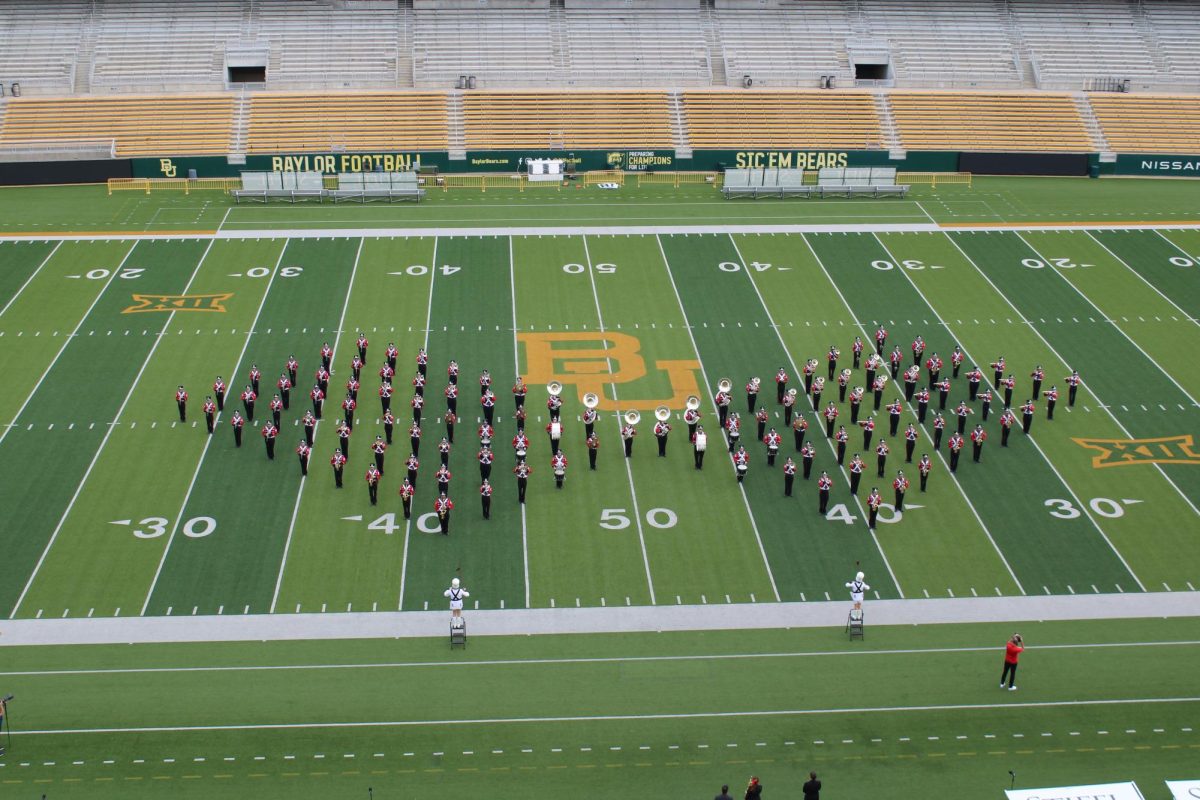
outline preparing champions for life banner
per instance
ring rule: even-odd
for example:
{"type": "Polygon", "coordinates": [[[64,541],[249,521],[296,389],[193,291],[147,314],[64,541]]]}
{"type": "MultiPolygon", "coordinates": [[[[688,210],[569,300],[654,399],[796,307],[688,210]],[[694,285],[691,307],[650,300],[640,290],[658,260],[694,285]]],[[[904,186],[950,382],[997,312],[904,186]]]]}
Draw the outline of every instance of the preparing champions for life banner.
{"type": "Polygon", "coordinates": [[[1143,796],[1134,782],[1117,783],[1015,790],[1005,790],[1007,800],[1144,800],[1143,796]]]}
{"type": "Polygon", "coordinates": [[[1178,780],[1174,781],[1170,780],[1164,781],[1171,792],[1174,800],[1200,800],[1200,779],[1194,780],[1178,780]]]}

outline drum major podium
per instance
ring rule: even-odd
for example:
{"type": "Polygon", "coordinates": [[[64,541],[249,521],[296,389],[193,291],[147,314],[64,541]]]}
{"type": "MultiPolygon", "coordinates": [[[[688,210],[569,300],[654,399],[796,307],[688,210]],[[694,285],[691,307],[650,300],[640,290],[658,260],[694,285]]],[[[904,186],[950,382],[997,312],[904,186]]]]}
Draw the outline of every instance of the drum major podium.
{"type": "Polygon", "coordinates": [[[452,617],[450,629],[450,647],[460,646],[465,649],[466,645],[466,630],[465,619],[462,617],[452,617]]]}

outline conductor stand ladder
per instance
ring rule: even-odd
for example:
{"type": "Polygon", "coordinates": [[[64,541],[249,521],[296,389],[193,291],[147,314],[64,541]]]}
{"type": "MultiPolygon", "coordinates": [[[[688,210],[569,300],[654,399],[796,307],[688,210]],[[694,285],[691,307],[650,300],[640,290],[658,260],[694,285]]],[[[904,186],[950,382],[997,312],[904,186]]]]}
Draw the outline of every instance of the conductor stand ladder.
{"type": "Polygon", "coordinates": [[[864,613],[862,609],[856,609],[852,608],[848,615],[845,630],[849,635],[850,640],[865,638],[864,629],[864,613]]]}
{"type": "Polygon", "coordinates": [[[461,617],[451,617],[450,638],[450,646],[452,650],[456,646],[466,647],[466,631],[465,618],[461,617]]]}

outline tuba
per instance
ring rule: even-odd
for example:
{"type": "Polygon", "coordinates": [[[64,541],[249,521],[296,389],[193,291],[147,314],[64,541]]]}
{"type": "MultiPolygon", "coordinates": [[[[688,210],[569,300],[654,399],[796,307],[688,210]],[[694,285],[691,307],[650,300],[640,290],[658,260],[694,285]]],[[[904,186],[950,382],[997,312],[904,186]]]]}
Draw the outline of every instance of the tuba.
{"type": "Polygon", "coordinates": [[[562,384],[556,381],[552,381],[546,384],[546,388],[549,395],[556,397],[562,394],[562,384]]]}
{"type": "Polygon", "coordinates": [[[730,379],[726,378],[723,378],[718,381],[717,388],[719,393],[730,393],[732,389],[732,383],[730,379]]]}
{"type": "Polygon", "coordinates": [[[654,414],[656,419],[661,422],[667,421],[671,415],[670,409],[665,405],[660,405],[655,409],[654,414]]]}
{"type": "Polygon", "coordinates": [[[585,407],[589,409],[594,409],[598,407],[600,400],[597,394],[588,392],[584,395],[582,400],[585,407]]]}
{"type": "Polygon", "coordinates": [[[686,403],[686,408],[693,411],[698,410],[701,404],[701,400],[698,396],[692,395],[687,398],[686,403]]]}
{"type": "Polygon", "coordinates": [[[640,422],[641,418],[640,412],[636,410],[631,410],[625,413],[625,420],[628,425],[635,426],[640,422]]]}

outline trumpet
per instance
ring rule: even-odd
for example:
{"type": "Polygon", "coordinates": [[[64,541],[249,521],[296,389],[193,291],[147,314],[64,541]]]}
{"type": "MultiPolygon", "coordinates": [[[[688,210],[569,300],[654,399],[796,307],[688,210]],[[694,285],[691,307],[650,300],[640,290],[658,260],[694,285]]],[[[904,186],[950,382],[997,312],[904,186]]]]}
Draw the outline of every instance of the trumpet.
{"type": "Polygon", "coordinates": [[[698,410],[701,404],[701,400],[698,396],[692,395],[687,398],[686,403],[686,408],[689,410],[698,410]]]}
{"type": "Polygon", "coordinates": [[[670,418],[671,412],[669,408],[665,405],[660,405],[655,409],[654,414],[657,420],[664,422],[670,418]]]}
{"type": "Polygon", "coordinates": [[[731,392],[733,386],[731,380],[727,378],[723,378],[718,381],[717,388],[719,393],[727,393],[731,392]]]}
{"type": "Polygon", "coordinates": [[[637,425],[640,422],[641,418],[640,412],[636,410],[631,410],[625,413],[625,420],[628,425],[633,426],[637,425]]]}
{"type": "Polygon", "coordinates": [[[598,407],[600,400],[597,394],[588,392],[583,397],[583,403],[586,408],[590,409],[594,409],[598,407]]]}
{"type": "Polygon", "coordinates": [[[556,381],[552,381],[547,384],[546,388],[549,395],[557,397],[557,396],[561,395],[563,389],[562,384],[556,381]]]}

